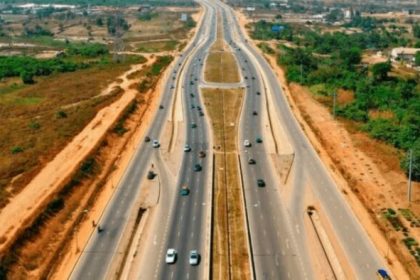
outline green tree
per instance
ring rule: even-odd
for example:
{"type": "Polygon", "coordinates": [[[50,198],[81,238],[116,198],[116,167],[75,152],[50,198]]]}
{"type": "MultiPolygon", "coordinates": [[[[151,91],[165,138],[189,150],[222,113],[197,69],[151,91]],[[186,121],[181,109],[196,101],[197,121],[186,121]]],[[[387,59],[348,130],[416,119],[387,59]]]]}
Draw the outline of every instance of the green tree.
{"type": "Polygon", "coordinates": [[[23,83],[26,84],[33,84],[35,82],[33,78],[34,76],[33,72],[31,71],[25,70],[21,72],[20,76],[22,80],[23,83]]]}
{"type": "Polygon", "coordinates": [[[415,55],[415,62],[416,66],[420,66],[420,51],[417,51],[415,55]]]}
{"type": "Polygon", "coordinates": [[[391,69],[391,64],[388,60],[388,62],[378,63],[374,64],[371,69],[372,71],[373,76],[375,80],[382,81],[386,80],[388,77],[388,73],[391,69]]]}
{"type": "Polygon", "coordinates": [[[420,38],[420,24],[416,23],[418,24],[413,25],[413,27],[412,28],[414,37],[419,38],[420,38]]]}

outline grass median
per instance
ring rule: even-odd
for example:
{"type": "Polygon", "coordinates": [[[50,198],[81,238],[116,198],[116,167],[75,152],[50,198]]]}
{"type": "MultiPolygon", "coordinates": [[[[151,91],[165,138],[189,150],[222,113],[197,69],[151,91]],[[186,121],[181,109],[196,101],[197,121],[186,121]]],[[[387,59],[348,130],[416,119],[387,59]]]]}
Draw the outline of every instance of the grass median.
{"type": "Polygon", "coordinates": [[[212,263],[212,271],[213,279],[250,279],[250,270],[247,238],[245,230],[243,201],[242,198],[242,188],[239,173],[237,150],[237,125],[243,99],[245,92],[241,89],[228,89],[224,90],[216,89],[202,89],[205,104],[210,117],[213,131],[215,158],[215,164],[214,183],[215,181],[213,206],[214,212],[213,218],[212,263]]]}

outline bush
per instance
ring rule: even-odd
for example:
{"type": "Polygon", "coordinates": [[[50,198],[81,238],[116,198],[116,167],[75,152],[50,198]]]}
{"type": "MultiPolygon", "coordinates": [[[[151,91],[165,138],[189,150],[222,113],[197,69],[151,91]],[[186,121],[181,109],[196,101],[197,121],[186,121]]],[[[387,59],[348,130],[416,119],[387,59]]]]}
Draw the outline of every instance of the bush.
{"type": "Polygon", "coordinates": [[[87,57],[96,57],[105,55],[109,54],[109,51],[106,45],[101,44],[97,43],[88,43],[90,44],[74,45],[70,46],[67,50],[67,54],[72,55],[79,55],[87,57]]]}
{"type": "Polygon", "coordinates": [[[18,146],[16,146],[12,148],[11,151],[12,154],[16,154],[20,153],[24,151],[22,147],[18,146]]]}
{"type": "Polygon", "coordinates": [[[21,79],[24,84],[34,84],[35,82],[33,78],[34,76],[33,72],[25,70],[23,70],[20,74],[21,79]]]}

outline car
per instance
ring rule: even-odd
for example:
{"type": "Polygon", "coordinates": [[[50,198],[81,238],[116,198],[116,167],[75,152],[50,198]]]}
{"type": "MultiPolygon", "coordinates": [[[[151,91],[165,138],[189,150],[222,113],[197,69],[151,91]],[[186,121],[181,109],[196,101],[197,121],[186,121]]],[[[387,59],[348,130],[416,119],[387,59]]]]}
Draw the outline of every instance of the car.
{"type": "Polygon", "coordinates": [[[171,248],[170,247],[167,251],[165,259],[165,262],[168,264],[174,264],[176,262],[177,256],[177,251],[175,249],[171,248]]]}
{"type": "Polygon", "coordinates": [[[201,165],[197,163],[197,164],[194,165],[194,171],[197,172],[201,171],[202,170],[202,166],[201,165]]]}
{"type": "Polygon", "coordinates": [[[145,138],[145,142],[150,142],[150,140],[151,140],[149,136],[146,136],[145,138]]]}
{"type": "Polygon", "coordinates": [[[181,196],[188,196],[190,192],[189,188],[185,185],[184,184],[181,188],[180,192],[181,196]]]}
{"type": "Polygon", "coordinates": [[[250,165],[256,164],[256,162],[253,158],[249,158],[248,160],[248,164],[252,164],[250,165]]]}
{"type": "Polygon", "coordinates": [[[153,148],[159,148],[160,146],[160,144],[158,140],[153,140],[152,144],[153,148]]]}
{"type": "Polygon", "coordinates": [[[252,144],[251,144],[249,140],[244,140],[244,146],[247,147],[251,147],[252,144]]]}
{"type": "Polygon", "coordinates": [[[265,185],[266,185],[264,180],[262,179],[257,179],[257,186],[260,187],[265,187],[265,185]]]}
{"type": "Polygon", "coordinates": [[[199,113],[199,116],[204,116],[204,114],[201,110],[199,113]]]}
{"type": "Polygon", "coordinates": [[[248,79],[248,76],[243,77],[246,79],[248,79]]]}
{"type": "Polygon", "coordinates": [[[199,154],[200,159],[201,158],[205,158],[206,156],[206,155],[205,151],[200,151],[199,154]]]}
{"type": "Polygon", "coordinates": [[[257,90],[256,95],[260,95],[260,92],[258,91],[257,90]]]}
{"type": "Polygon", "coordinates": [[[258,114],[257,111],[253,111],[252,115],[253,114],[255,116],[259,115],[258,114]]]}
{"type": "Polygon", "coordinates": [[[184,148],[184,152],[190,152],[191,151],[191,147],[187,144],[185,144],[184,148]]]}
{"type": "Polygon", "coordinates": [[[257,143],[262,143],[263,141],[261,137],[257,137],[256,140],[257,143]]]}
{"type": "Polygon", "coordinates": [[[161,105],[160,104],[159,109],[163,109],[164,107],[165,106],[161,105]]]}
{"type": "Polygon", "coordinates": [[[190,81],[190,85],[194,85],[194,82],[192,81],[190,81]]]}
{"type": "Polygon", "coordinates": [[[151,170],[150,170],[147,175],[147,179],[152,180],[155,178],[156,174],[151,170]]]}
{"type": "Polygon", "coordinates": [[[255,80],[255,76],[252,76],[252,80],[255,80]]]}
{"type": "Polygon", "coordinates": [[[190,93],[190,97],[191,95],[192,99],[195,95],[192,93],[190,93]]]}
{"type": "Polygon", "coordinates": [[[386,270],[382,269],[378,269],[377,272],[378,277],[379,275],[379,279],[390,280],[391,280],[391,278],[387,272],[386,270]]]}
{"type": "Polygon", "coordinates": [[[196,128],[198,126],[194,123],[192,123],[191,126],[191,128],[196,128]]]}
{"type": "Polygon", "coordinates": [[[195,107],[195,105],[193,103],[191,106],[191,109],[194,109],[195,107]]]}
{"type": "Polygon", "coordinates": [[[176,87],[172,85],[170,88],[173,89],[176,87]]]}
{"type": "Polygon", "coordinates": [[[200,256],[197,250],[192,250],[190,251],[189,260],[189,264],[194,266],[199,264],[200,256]]]}
{"type": "Polygon", "coordinates": [[[196,106],[198,110],[201,110],[201,107],[198,105],[196,106]]]}

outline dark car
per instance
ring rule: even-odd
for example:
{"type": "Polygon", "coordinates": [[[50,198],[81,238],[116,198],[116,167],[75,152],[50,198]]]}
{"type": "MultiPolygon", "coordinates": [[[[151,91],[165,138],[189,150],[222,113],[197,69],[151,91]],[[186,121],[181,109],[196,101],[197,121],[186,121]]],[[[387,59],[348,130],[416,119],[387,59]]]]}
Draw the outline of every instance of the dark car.
{"type": "Polygon", "coordinates": [[[191,126],[191,128],[196,128],[198,126],[194,123],[192,123],[191,126]]]}
{"type": "Polygon", "coordinates": [[[155,178],[156,174],[152,171],[150,170],[147,175],[147,179],[151,180],[155,178]]]}
{"type": "Polygon", "coordinates": [[[194,171],[197,172],[201,171],[202,170],[202,166],[199,164],[195,164],[194,167],[194,171]]]}
{"type": "Polygon", "coordinates": [[[257,90],[256,95],[260,95],[260,92],[258,91],[257,90]]]}
{"type": "Polygon", "coordinates": [[[190,96],[192,97],[196,96],[192,93],[190,93],[190,96]]]}
{"type": "Polygon", "coordinates": [[[150,142],[151,138],[148,136],[145,137],[145,142],[150,142]]]}
{"type": "Polygon", "coordinates": [[[262,179],[257,179],[257,186],[260,187],[265,187],[265,181],[262,179]]]}
{"type": "Polygon", "coordinates": [[[263,141],[261,137],[257,137],[256,140],[257,143],[262,143],[263,141]]]}
{"type": "Polygon", "coordinates": [[[259,115],[258,114],[257,111],[253,111],[252,115],[253,114],[255,116],[259,115]]]}
{"type": "Polygon", "coordinates": [[[206,155],[205,151],[200,151],[199,153],[199,157],[202,158],[206,157],[206,155]]]}
{"type": "Polygon", "coordinates": [[[252,164],[250,165],[256,164],[256,162],[253,158],[249,158],[251,159],[248,159],[248,164],[252,164]]]}
{"type": "Polygon", "coordinates": [[[199,116],[204,116],[204,114],[201,110],[199,113],[199,116]]]}
{"type": "Polygon", "coordinates": [[[161,105],[160,104],[159,109],[163,109],[164,107],[165,106],[161,105]]]}
{"type": "Polygon", "coordinates": [[[185,185],[183,187],[182,185],[180,192],[181,196],[188,196],[190,192],[189,188],[185,185]]]}

